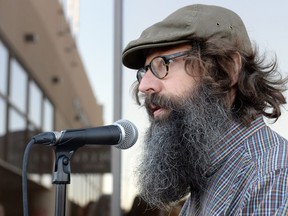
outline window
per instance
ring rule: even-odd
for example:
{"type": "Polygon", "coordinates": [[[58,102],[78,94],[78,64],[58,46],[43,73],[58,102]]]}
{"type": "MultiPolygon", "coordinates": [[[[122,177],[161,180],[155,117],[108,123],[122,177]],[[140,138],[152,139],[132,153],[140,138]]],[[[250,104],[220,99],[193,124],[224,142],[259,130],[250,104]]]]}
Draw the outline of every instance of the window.
{"type": "Polygon", "coordinates": [[[26,122],[24,118],[19,113],[14,110],[16,109],[11,108],[9,114],[10,112],[9,119],[9,127],[8,129],[10,133],[12,133],[20,131],[24,131],[26,127],[26,122]]]}
{"type": "Polygon", "coordinates": [[[18,167],[21,167],[22,161],[21,161],[25,146],[25,142],[27,142],[26,135],[25,137],[26,129],[26,122],[25,118],[18,113],[15,109],[11,108],[10,107],[9,123],[8,134],[7,132],[8,137],[7,146],[6,144],[7,152],[7,160],[12,164],[18,167]]]}
{"type": "Polygon", "coordinates": [[[5,148],[4,148],[6,141],[5,143],[6,126],[6,105],[3,99],[0,96],[0,115],[1,113],[0,122],[0,158],[4,158],[5,152],[4,154],[5,148]]]}
{"type": "Polygon", "coordinates": [[[11,75],[10,94],[10,98],[13,105],[17,107],[20,111],[25,112],[26,110],[26,103],[27,87],[26,89],[27,83],[27,73],[15,59],[12,59],[11,64],[11,72],[10,70],[11,75]]]}
{"type": "MultiPolygon", "coordinates": [[[[22,168],[22,159],[26,145],[33,136],[40,133],[42,131],[53,131],[54,127],[54,107],[40,87],[32,78],[25,68],[16,58],[12,57],[8,48],[0,41],[0,158],[17,167],[22,168]]],[[[46,170],[52,166],[50,156],[53,154],[48,154],[46,149],[42,154],[42,150],[36,151],[36,155],[40,157],[43,163],[34,169],[37,173],[42,172],[43,168],[48,167],[46,170]]]]}
{"type": "Polygon", "coordinates": [[[34,83],[36,82],[31,81],[29,84],[29,117],[32,122],[39,128],[41,128],[41,111],[42,97],[42,93],[38,86],[34,83]]]}
{"type": "Polygon", "coordinates": [[[1,41],[0,42],[0,92],[5,95],[7,94],[7,80],[8,58],[8,53],[5,47],[1,41]]]}
{"type": "Polygon", "coordinates": [[[45,99],[44,102],[44,111],[43,118],[44,116],[43,123],[43,130],[46,131],[52,131],[54,128],[54,124],[53,126],[54,120],[54,109],[52,105],[48,99],[45,99]]]}
{"type": "Polygon", "coordinates": [[[0,122],[0,137],[3,137],[5,135],[6,131],[6,105],[3,99],[1,97],[0,100],[0,111],[1,115],[0,122]]]}

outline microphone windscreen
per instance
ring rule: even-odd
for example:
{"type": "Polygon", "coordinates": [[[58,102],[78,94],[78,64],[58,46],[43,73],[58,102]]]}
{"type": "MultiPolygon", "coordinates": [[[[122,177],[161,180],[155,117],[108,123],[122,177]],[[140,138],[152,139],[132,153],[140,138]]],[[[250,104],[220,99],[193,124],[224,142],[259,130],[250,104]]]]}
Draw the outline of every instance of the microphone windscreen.
{"type": "Polygon", "coordinates": [[[123,119],[117,121],[112,125],[118,125],[121,130],[121,138],[118,144],[113,146],[119,149],[127,149],[133,146],[136,142],[138,138],[138,131],[135,125],[131,122],[127,120],[123,119]]]}

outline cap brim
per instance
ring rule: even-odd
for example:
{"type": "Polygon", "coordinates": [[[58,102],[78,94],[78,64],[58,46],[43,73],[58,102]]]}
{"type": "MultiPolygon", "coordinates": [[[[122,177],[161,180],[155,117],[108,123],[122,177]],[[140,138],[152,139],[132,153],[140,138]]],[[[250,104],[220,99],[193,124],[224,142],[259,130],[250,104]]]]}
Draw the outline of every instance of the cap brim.
{"type": "Polygon", "coordinates": [[[149,49],[154,48],[152,49],[157,48],[169,46],[186,43],[190,41],[190,40],[185,39],[187,40],[169,41],[168,43],[168,41],[156,43],[152,43],[139,45],[133,47],[128,45],[129,48],[124,50],[122,56],[122,61],[125,66],[132,69],[138,69],[144,66],[146,60],[146,56],[149,49]]]}

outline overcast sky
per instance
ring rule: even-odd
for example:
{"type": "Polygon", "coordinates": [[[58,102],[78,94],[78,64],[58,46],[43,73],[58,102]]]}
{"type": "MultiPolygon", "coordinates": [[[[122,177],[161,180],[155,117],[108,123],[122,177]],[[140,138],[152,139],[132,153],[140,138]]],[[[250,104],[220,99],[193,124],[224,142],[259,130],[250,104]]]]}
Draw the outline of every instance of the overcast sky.
{"type": "MultiPolygon", "coordinates": [[[[288,68],[287,54],[288,48],[287,37],[288,39],[288,15],[287,11],[288,7],[288,1],[277,1],[249,0],[233,1],[215,0],[211,1],[205,0],[200,1],[184,0],[123,0],[123,48],[131,40],[136,39],[145,28],[163,19],[172,12],[181,7],[186,5],[198,3],[207,4],[213,4],[231,9],[238,13],[243,20],[252,41],[257,43],[261,52],[265,52],[272,56],[276,54],[279,61],[279,67],[283,74],[287,74],[288,68]]],[[[113,6],[114,0],[97,1],[93,0],[84,0],[80,2],[80,32],[77,38],[77,43],[86,69],[98,102],[104,105],[104,120],[105,124],[111,124],[113,121],[113,28],[113,6]]],[[[123,118],[129,119],[137,125],[141,139],[147,121],[145,121],[145,112],[137,107],[131,97],[130,90],[130,86],[136,79],[134,71],[124,68],[123,108],[123,118]]],[[[130,150],[125,150],[123,157],[125,185],[123,185],[123,192],[126,198],[134,193],[133,184],[133,179],[129,178],[133,168],[133,159],[136,160],[135,156],[138,151],[138,146],[133,146],[130,150]]],[[[287,130],[288,118],[287,105],[286,110],[278,123],[271,127],[288,138],[288,130],[287,130]]]]}

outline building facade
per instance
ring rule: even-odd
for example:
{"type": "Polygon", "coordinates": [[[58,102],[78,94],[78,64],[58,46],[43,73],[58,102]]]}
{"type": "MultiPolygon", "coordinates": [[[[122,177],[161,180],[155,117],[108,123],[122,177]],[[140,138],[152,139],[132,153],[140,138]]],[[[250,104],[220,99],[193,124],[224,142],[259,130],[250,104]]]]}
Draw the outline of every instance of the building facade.
{"type": "MultiPolygon", "coordinates": [[[[70,23],[65,13],[63,2],[56,0],[0,0],[0,214],[15,216],[22,215],[22,203],[21,170],[24,151],[27,144],[35,134],[45,131],[58,131],[68,128],[94,127],[103,125],[103,117],[102,106],[97,101],[94,95],[79,54],[70,23]]],[[[28,166],[28,194],[30,215],[54,215],[54,188],[45,182],[45,177],[51,178],[53,167],[54,152],[51,148],[40,146],[33,146],[30,155],[28,166]]],[[[90,182],[95,180],[90,176],[84,178],[90,182]]],[[[103,154],[107,153],[109,161],[109,150],[105,149],[103,154]]],[[[68,215],[74,215],[70,210],[68,215]]],[[[107,172],[106,169],[100,172],[107,172]]],[[[86,171],[92,173],[93,171],[86,171]]]]}

